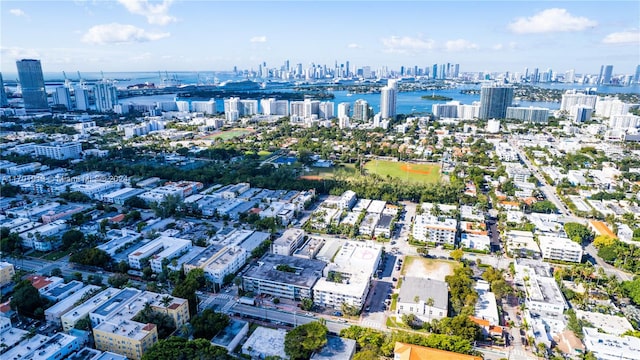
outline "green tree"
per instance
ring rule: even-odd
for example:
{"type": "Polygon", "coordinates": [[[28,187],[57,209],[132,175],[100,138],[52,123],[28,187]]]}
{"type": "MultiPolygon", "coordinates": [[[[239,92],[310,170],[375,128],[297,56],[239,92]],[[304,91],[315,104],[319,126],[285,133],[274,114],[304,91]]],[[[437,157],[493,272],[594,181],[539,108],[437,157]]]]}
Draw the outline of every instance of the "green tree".
{"type": "Polygon", "coordinates": [[[308,298],[303,298],[301,301],[301,309],[307,311],[309,311],[313,309],[314,304],[312,299],[308,298]]]}
{"type": "Polygon", "coordinates": [[[109,277],[107,281],[110,286],[117,288],[123,288],[127,285],[129,281],[129,277],[125,274],[119,273],[117,273],[109,277]]]}
{"type": "Polygon", "coordinates": [[[573,241],[580,243],[589,241],[593,238],[593,234],[590,229],[586,226],[579,223],[564,223],[564,229],[568,237],[573,241]]]}
{"type": "Polygon", "coordinates": [[[195,316],[191,319],[191,323],[194,337],[198,338],[202,338],[210,340],[220,331],[226,327],[229,323],[229,318],[226,314],[218,313],[210,309],[205,309],[203,312],[195,316]]]}
{"type": "Polygon", "coordinates": [[[70,262],[76,263],[84,265],[96,266],[106,268],[110,268],[112,259],[110,255],[104,251],[100,249],[96,248],[88,248],[77,252],[70,256],[69,259],[70,262]]]}
{"type": "Polygon", "coordinates": [[[459,248],[452,251],[451,250],[450,256],[456,261],[460,261],[464,255],[464,253],[462,249],[459,248]]]}
{"type": "Polygon", "coordinates": [[[314,351],[321,349],[327,342],[327,326],[320,322],[314,321],[297,327],[287,333],[285,337],[285,352],[292,360],[309,359],[314,351]]]}
{"type": "Polygon", "coordinates": [[[62,243],[64,248],[70,248],[72,245],[80,243],[84,239],[84,235],[82,232],[78,230],[73,229],[66,232],[62,235],[62,243]]]}
{"type": "Polygon", "coordinates": [[[227,360],[233,359],[224,348],[212,345],[209,340],[203,339],[188,340],[180,337],[172,337],[162,340],[160,340],[155,344],[146,352],[142,355],[142,360],[227,360]]]}
{"type": "Polygon", "coordinates": [[[23,280],[14,286],[14,292],[10,304],[11,308],[18,312],[20,315],[32,317],[36,315],[38,309],[42,309],[46,301],[42,299],[37,289],[27,280],[23,280]]]}
{"type": "Polygon", "coordinates": [[[189,309],[192,316],[197,313],[197,301],[196,292],[200,287],[204,286],[205,282],[204,271],[201,269],[196,269],[189,271],[184,280],[177,283],[172,293],[173,296],[185,299],[187,299],[189,303],[189,309]]]}

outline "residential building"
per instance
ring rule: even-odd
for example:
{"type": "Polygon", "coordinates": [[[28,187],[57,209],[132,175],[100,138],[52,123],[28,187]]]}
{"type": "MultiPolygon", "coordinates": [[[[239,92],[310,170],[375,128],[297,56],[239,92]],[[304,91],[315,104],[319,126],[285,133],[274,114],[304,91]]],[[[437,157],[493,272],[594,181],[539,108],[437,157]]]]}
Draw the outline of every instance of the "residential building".
{"type": "Polygon", "coordinates": [[[16,60],[17,69],[25,108],[27,112],[49,111],[49,108],[42,69],[40,60],[28,59],[16,60]]]}
{"type": "Polygon", "coordinates": [[[251,291],[257,294],[267,294],[276,297],[297,300],[304,298],[313,298],[312,288],[321,276],[326,263],[318,260],[312,260],[289,256],[267,253],[256,263],[251,265],[248,270],[244,273],[242,283],[242,289],[245,291],[251,291]]]}
{"type": "Polygon", "coordinates": [[[214,252],[212,247],[206,248],[201,255],[213,253],[210,257],[198,256],[189,262],[185,263],[183,267],[186,274],[193,269],[198,268],[203,269],[205,277],[214,284],[222,285],[224,280],[227,275],[236,273],[245,263],[252,253],[241,247],[232,245],[220,247],[216,245],[212,245],[219,250],[214,252]]]}
{"type": "Polygon", "coordinates": [[[114,106],[118,105],[117,90],[114,84],[109,81],[103,80],[96,83],[94,87],[95,101],[96,108],[98,112],[111,112],[114,110],[114,106]]]}
{"type": "Polygon", "coordinates": [[[455,242],[457,230],[457,220],[452,218],[439,217],[423,213],[415,216],[413,227],[412,235],[415,240],[426,242],[433,242],[439,244],[455,245],[455,242]]]}
{"type": "Polygon", "coordinates": [[[68,87],[64,86],[57,86],[53,95],[54,104],[63,106],[67,110],[71,110],[73,109],[70,92],[68,87]]]}
{"type": "Polygon", "coordinates": [[[590,108],[594,110],[596,105],[597,99],[597,95],[586,94],[575,90],[567,90],[562,96],[561,104],[559,109],[572,113],[576,106],[582,105],[590,108]]]}
{"type": "Polygon", "coordinates": [[[275,240],[272,245],[272,252],[275,254],[288,256],[292,254],[302,243],[304,239],[305,231],[301,229],[297,228],[288,228],[282,235],[282,236],[275,240]]]}
{"type": "Polygon", "coordinates": [[[60,143],[52,142],[54,143],[34,145],[34,147],[36,156],[43,156],[57,160],[75,159],[80,157],[82,151],[82,147],[81,143],[77,142],[64,143],[60,143]]]}
{"type": "Polygon", "coordinates": [[[14,265],[10,263],[6,262],[2,261],[4,262],[0,262],[0,287],[1,287],[10,283],[15,273],[14,265]]]}
{"type": "Polygon", "coordinates": [[[510,86],[492,85],[494,86],[484,86],[481,88],[479,118],[484,120],[495,119],[504,119],[506,116],[507,107],[511,106],[513,98],[514,89],[510,86]]]}
{"type": "Polygon", "coordinates": [[[583,341],[585,346],[588,351],[593,353],[598,360],[633,360],[637,359],[640,352],[640,338],[629,336],[617,336],[599,332],[598,329],[590,327],[584,327],[583,332],[584,336],[583,341]]]}
{"type": "Polygon", "coordinates": [[[506,119],[513,119],[531,123],[547,123],[549,118],[549,109],[540,107],[507,107],[506,112],[506,119]]]}
{"type": "Polygon", "coordinates": [[[313,299],[316,305],[340,309],[343,303],[361,309],[365,301],[370,288],[372,277],[378,266],[382,255],[382,246],[371,242],[361,242],[345,241],[337,253],[335,251],[332,261],[324,269],[323,278],[318,280],[313,289],[313,299]]]}
{"type": "Polygon", "coordinates": [[[460,240],[460,247],[467,249],[475,250],[490,251],[490,246],[491,239],[489,236],[485,235],[472,234],[468,233],[462,233],[460,240]]]}
{"type": "Polygon", "coordinates": [[[359,99],[354,102],[353,110],[353,114],[352,116],[355,121],[367,121],[369,118],[369,106],[368,102],[362,99],[359,99]]]}
{"type": "Polygon", "coordinates": [[[81,281],[73,280],[67,283],[60,283],[54,286],[52,286],[47,290],[41,292],[41,296],[53,302],[57,302],[82,289],[84,285],[81,281]]]}
{"type": "Polygon", "coordinates": [[[380,109],[381,119],[390,119],[395,118],[396,114],[397,100],[397,88],[394,82],[393,86],[389,85],[382,88],[381,90],[380,109]]]}
{"type": "Polygon", "coordinates": [[[490,286],[488,282],[483,280],[478,280],[475,285],[475,289],[478,294],[478,299],[475,306],[474,315],[476,318],[488,321],[490,326],[493,325],[500,325],[500,320],[497,305],[495,294],[490,291],[490,286]]]}
{"type": "Polygon", "coordinates": [[[74,308],[76,303],[81,299],[88,293],[93,293],[100,290],[100,287],[93,285],[87,285],[78,290],[74,293],[68,296],[45,310],[45,319],[49,322],[56,324],[58,326],[62,325],[61,321],[61,317],[66,313],[74,308]]]}
{"type": "Polygon", "coordinates": [[[468,355],[442,350],[399,342],[396,342],[394,349],[394,360],[469,360],[482,360],[482,357],[478,356],[468,355]]]}
{"type": "Polygon", "coordinates": [[[30,359],[47,360],[52,360],[63,359],[80,349],[80,341],[77,337],[62,333],[58,333],[50,337],[38,334],[32,337],[27,336],[25,340],[21,341],[19,344],[2,354],[2,360],[8,360],[30,359]]]}
{"type": "Polygon", "coordinates": [[[441,319],[448,316],[448,289],[446,283],[439,280],[417,277],[405,276],[402,283],[399,293],[396,306],[396,311],[398,315],[413,314],[422,320],[429,322],[434,319],[441,319]]]}
{"type": "Polygon", "coordinates": [[[152,311],[162,313],[171,317],[174,326],[178,328],[189,321],[188,300],[146,291],[142,292],[136,289],[124,288],[89,314],[92,324],[95,346],[97,350],[110,351],[122,355],[134,360],[140,360],[143,354],[158,341],[157,325],[152,323],[143,324],[133,320],[148,304],[152,311]]]}
{"type": "Polygon", "coordinates": [[[161,273],[163,270],[163,261],[172,259],[178,257],[187,252],[192,248],[192,242],[189,240],[166,236],[160,236],[159,238],[155,239],[134,251],[134,252],[128,255],[128,263],[131,268],[141,270],[143,267],[144,259],[149,259],[149,264],[154,273],[161,273]]]}
{"type": "Polygon", "coordinates": [[[89,91],[83,86],[78,86],[74,87],[74,92],[75,104],[76,110],[85,111],[90,109],[89,100],[89,91]]]}
{"type": "Polygon", "coordinates": [[[583,250],[581,245],[567,238],[555,236],[540,235],[538,238],[539,244],[543,259],[547,259],[565,261],[579,263],[582,261],[583,250]]]}
{"type": "Polygon", "coordinates": [[[525,299],[528,310],[532,312],[556,314],[561,315],[568,306],[561,291],[552,275],[551,268],[548,264],[538,260],[533,260],[516,258],[515,264],[516,276],[515,274],[516,283],[525,287],[525,299]]]}
{"type": "Polygon", "coordinates": [[[89,316],[89,314],[99,307],[122,290],[118,289],[112,288],[107,288],[80,304],[61,315],[60,319],[64,332],[68,331],[74,328],[77,322],[89,316]]]}
{"type": "Polygon", "coordinates": [[[3,76],[2,78],[2,73],[0,73],[0,107],[7,107],[8,105],[8,100],[4,85],[3,76]]]}

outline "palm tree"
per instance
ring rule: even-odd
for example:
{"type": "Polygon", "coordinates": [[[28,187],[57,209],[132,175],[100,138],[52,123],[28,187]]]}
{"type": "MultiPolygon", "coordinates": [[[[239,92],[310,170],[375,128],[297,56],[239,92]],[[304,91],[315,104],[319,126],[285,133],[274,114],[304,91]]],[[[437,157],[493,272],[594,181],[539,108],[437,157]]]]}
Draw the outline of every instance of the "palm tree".
{"type": "Polygon", "coordinates": [[[433,308],[434,303],[434,299],[431,297],[429,297],[426,301],[426,305],[428,306],[429,310],[429,322],[431,322],[432,306],[433,308]]]}

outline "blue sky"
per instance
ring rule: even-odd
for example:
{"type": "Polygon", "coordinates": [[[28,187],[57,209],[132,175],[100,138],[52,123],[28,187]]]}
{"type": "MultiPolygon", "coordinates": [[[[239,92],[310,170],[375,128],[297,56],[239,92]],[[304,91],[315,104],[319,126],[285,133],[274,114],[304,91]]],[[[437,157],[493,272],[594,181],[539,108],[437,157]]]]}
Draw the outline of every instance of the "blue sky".
{"type": "Polygon", "coordinates": [[[230,70],[234,66],[257,69],[258,64],[264,61],[268,67],[279,67],[287,59],[293,64],[329,64],[349,62],[354,66],[387,66],[394,70],[403,65],[424,67],[436,63],[460,63],[462,71],[522,71],[526,67],[563,72],[573,68],[578,72],[597,73],[601,64],[614,64],[614,73],[632,74],[640,61],[640,1],[613,2],[609,1],[568,2],[554,1],[450,1],[446,2],[426,1],[397,2],[385,1],[264,1],[258,2],[240,1],[148,0],[0,1],[0,71],[15,74],[15,60],[21,58],[37,58],[42,60],[44,71],[149,71],[230,70]]]}

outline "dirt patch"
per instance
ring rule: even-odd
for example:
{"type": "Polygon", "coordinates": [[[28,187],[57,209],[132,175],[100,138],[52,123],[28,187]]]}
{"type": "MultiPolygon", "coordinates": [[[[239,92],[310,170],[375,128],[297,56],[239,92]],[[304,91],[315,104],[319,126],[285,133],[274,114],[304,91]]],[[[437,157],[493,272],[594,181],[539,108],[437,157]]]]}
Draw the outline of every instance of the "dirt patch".
{"type": "Polygon", "coordinates": [[[428,175],[432,172],[431,171],[430,169],[426,170],[423,170],[413,169],[411,165],[409,164],[404,164],[399,168],[403,171],[405,171],[411,173],[426,175],[428,175]]]}
{"type": "Polygon", "coordinates": [[[411,276],[429,278],[437,280],[444,281],[446,276],[453,274],[456,263],[450,261],[426,259],[416,257],[412,257],[410,261],[406,261],[406,264],[403,270],[403,274],[405,275],[409,274],[411,276]]]}
{"type": "Polygon", "coordinates": [[[305,180],[312,180],[319,181],[323,179],[322,177],[315,175],[304,175],[299,177],[299,178],[305,180]]]}

